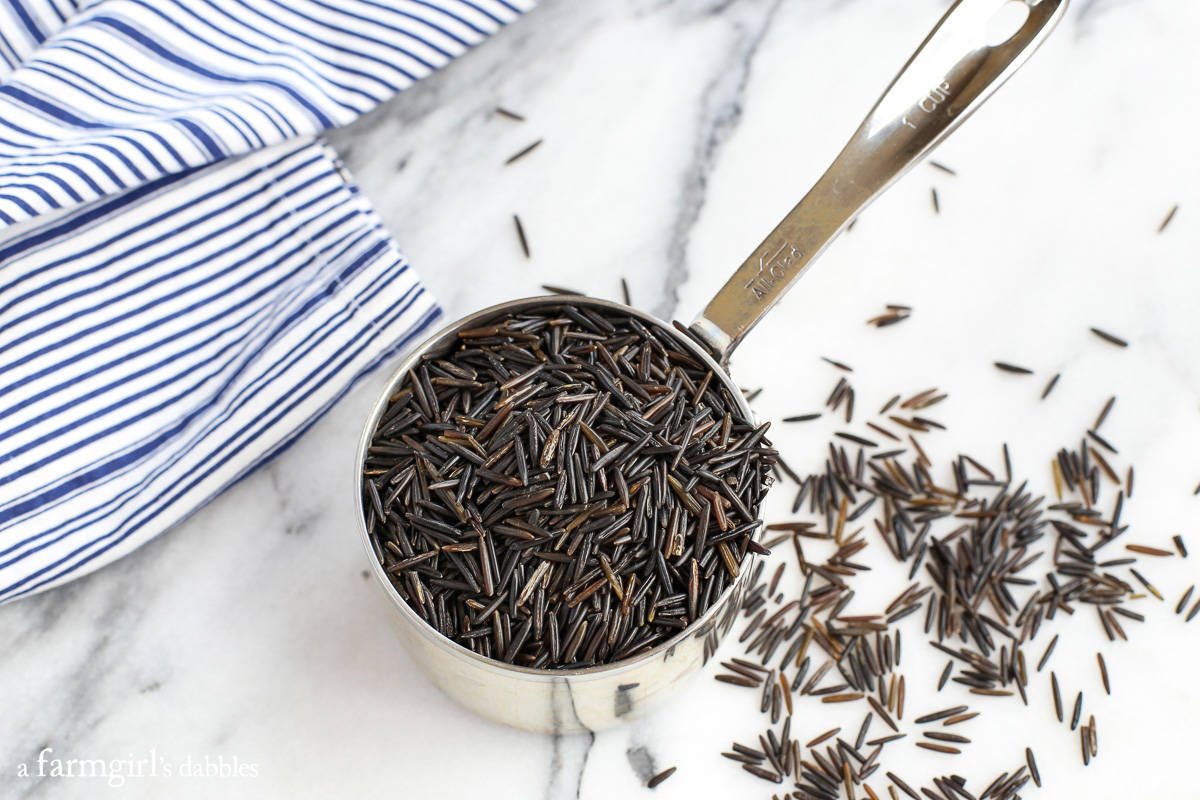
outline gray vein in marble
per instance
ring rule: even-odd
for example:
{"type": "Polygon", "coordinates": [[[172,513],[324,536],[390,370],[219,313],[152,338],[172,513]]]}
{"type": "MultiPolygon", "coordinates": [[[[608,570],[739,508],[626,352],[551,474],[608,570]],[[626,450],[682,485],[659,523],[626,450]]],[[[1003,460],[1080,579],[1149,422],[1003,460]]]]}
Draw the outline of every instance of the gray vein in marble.
{"type": "Polygon", "coordinates": [[[1093,23],[1096,18],[1107,12],[1129,4],[1129,0],[1082,0],[1074,8],[1074,13],[1072,22],[1074,36],[1076,40],[1086,37],[1093,29],[1093,23]]]}
{"type": "MultiPolygon", "coordinates": [[[[40,729],[35,736],[26,735],[26,740],[40,742],[32,751],[3,753],[3,763],[7,765],[33,761],[44,747],[61,747],[62,741],[76,743],[100,726],[110,711],[96,708],[97,685],[112,681],[122,660],[113,631],[120,631],[127,622],[136,625],[138,616],[128,602],[127,581],[121,573],[130,571],[127,561],[108,567],[101,606],[90,626],[96,635],[81,648],[72,648],[70,660],[57,666],[62,690],[47,698],[36,718],[26,719],[27,734],[31,734],[34,726],[40,729]]],[[[39,610],[28,616],[32,624],[14,640],[19,643],[35,631],[39,636],[52,635],[64,608],[78,602],[84,579],[49,593],[27,599],[25,605],[39,610]]],[[[22,784],[21,797],[41,796],[44,788],[52,787],[48,777],[33,776],[28,785],[22,784]]],[[[90,599],[93,609],[97,598],[93,595],[90,599]]]]}
{"type": "Polygon", "coordinates": [[[593,731],[585,734],[568,734],[556,733],[552,735],[552,753],[550,765],[550,773],[545,792],[545,800],[567,800],[567,798],[579,798],[582,790],[582,784],[592,746],[595,744],[596,735],[593,731]]]}
{"type": "Polygon", "coordinates": [[[569,713],[575,723],[582,727],[586,727],[578,715],[573,694],[569,683],[565,680],[556,685],[564,691],[555,693],[554,699],[555,725],[556,730],[553,735],[550,777],[547,786],[546,800],[570,797],[579,798],[582,790],[582,784],[592,746],[595,744],[596,734],[590,730],[585,734],[567,735],[560,732],[561,718],[568,710],[560,703],[564,694],[569,705],[569,713]],[[564,765],[565,744],[582,745],[582,751],[575,754],[579,764],[568,770],[564,765]],[[567,780],[570,775],[574,775],[573,786],[567,780]]]}
{"type": "Polygon", "coordinates": [[[282,478],[276,462],[271,462],[262,469],[267,475],[271,488],[280,511],[280,517],[284,523],[284,534],[290,536],[301,536],[309,532],[319,517],[319,513],[296,507],[297,503],[304,493],[289,490],[282,478]]]}
{"type": "Polygon", "coordinates": [[[47,592],[30,599],[27,604],[31,611],[27,620],[23,620],[15,615],[9,615],[5,620],[13,620],[27,623],[23,629],[15,633],[9,633],[6,637],[8,648],[15,652],[22,650],[31,638],[42,635],[53,628],[70,608],[71,591],[64,591],[47,592]]]}
{"type": "Polygon", "coordinates": [[[731,14],[737,35],[735,44],[728,49],[728,57],[718,64],[719,69],[706,86],[702,94],[698,134],[693,147],[692,166],[686,175],[668,245],[663,297],[653,312],[661,318],[670,320],[676,313],[679,297],[679,288],[688,278],[687,249],[691,231],[699,217],[704,203],[709,179],[722,146],[734,132],[741,118],[745,93],[751,74],[754,58],[783,0],[773,0],[768,3],[749,4],[740,14],[731,14]]]}

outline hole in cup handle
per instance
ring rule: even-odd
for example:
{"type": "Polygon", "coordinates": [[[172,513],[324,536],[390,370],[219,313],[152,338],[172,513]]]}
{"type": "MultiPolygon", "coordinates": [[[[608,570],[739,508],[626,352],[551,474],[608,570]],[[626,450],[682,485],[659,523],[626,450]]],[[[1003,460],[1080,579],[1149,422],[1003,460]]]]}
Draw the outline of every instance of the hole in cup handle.
{"type": "Polygon", "coordinates": [[[1030,14],[1030,4],[1036,5],[1041,0],[1032,0],[1028,3],[1024,0],[1010,0],[1003,5],[990,17],[985,26],[985,39],[988,46],[996,47],[1004,44],[1020,31],[1030,14]]]}

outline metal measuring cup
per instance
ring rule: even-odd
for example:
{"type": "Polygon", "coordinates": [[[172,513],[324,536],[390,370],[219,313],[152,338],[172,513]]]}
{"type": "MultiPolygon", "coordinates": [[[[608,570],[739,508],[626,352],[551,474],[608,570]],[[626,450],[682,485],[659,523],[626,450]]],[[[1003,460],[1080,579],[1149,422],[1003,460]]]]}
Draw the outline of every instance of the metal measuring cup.
{"type": "Polygon", "coordinates": [[[359,443],[354,480],[360,532],[377,580],[394,604],[393,622],[412,657],[446,694],[484,717],[525,730],[560,733],[603,729],[654,710],[711,658],[736,617],[756,556],[749,552],[736,579],[704,614],[673,638],[640,655],[609,664],[577,669],[547,670],[517,666],[486,658],[448,639],[425,622],[394,589],[372,549],[359,482],[368,447],[390,397],[422,359],[455,348],[459,330],[480,327],[522,311],[564,303],[619,311],[659,330],[714,372],[747,419],[752,413],[723,366],[741,340],[860,211],[941,142],[1027,60],[1066,10],[1067,0],[957,0],[901,70],[828,170],[738,269],[689,328],[694,340],[650,315],[618,303],[573,296],[531,298],[496,305],[449,324],[411,353],[395,372],[368,419],[359,443]]]}

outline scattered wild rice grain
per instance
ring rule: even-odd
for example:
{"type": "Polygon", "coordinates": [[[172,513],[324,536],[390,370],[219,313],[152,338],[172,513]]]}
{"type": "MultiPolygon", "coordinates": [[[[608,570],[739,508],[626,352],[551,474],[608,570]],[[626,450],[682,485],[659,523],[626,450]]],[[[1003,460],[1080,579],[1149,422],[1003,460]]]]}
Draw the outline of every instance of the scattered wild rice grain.
{"type": "Polygon", "coordinates": [[[525,117],[517,113],[501,107],[495,107],[495,113],[499,115],[515,121],[521,122],[525,122],[525,117]]]}
{"type": "Polygon", "coordinates": [[[1028,368],[1004,362],[996,361],[998,362],[994,362],[994,366],[1003,371],[1016,374],[1028,375],[1033,374],[1033,370],[1028,368]]]}
{"type": "Polygon", "coordinates": [[[1041,395],[1041,399],[1044,400],[1049,395],[1056,385],[1061,376],[1061,373],[1056,373],[1047,384],[1041,395]]]}
{"type": "Polygon", "coordinates": [[[527,155],[539,146],[543,141],[542,139],[538,139],[511,156],[505,161],[505,165],[509,165],[527,155]]]}
{"type": "Polygon", "coordinates": [[[655,775],[647,781],[647,788],[651,789],[655,788],[669,778],[675,773],[677,768],[672,766],[655,775]]]}
{"type": "Polygon", "coordinates": [[[1177,213],[1179,208],[1179,204],[1175,204],[1170,210],[1157,229],[1157,233],[1160,234],[1164,232],[1171,222],[1177,213]]]}
{"type": "Polygon", "coordinates": [[[1128,342],[1112,334],[1097,328],[1093,327],[1089,330],[1098,337],[1106,341],[1119,347],[1125,348],[1128,347],[1128,342]]]}

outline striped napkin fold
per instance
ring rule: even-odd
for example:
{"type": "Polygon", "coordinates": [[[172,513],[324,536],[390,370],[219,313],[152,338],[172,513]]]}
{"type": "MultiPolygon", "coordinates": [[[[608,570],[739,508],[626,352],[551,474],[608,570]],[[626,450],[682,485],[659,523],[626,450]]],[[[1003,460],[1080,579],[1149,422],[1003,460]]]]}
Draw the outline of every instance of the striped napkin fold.
{"type": "Polygon", "coordinates": [[[318,133],[351,120],[452,59],[517,17],[529,3],[498,0],[93,0],[0,0],[0,602],[46,589],[98,568],[163,532],[292,442],[362,376],[427,330],[440,311],[318,133]]]}

